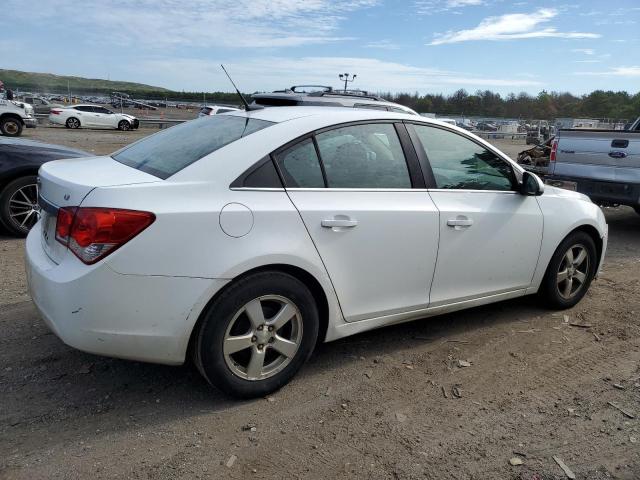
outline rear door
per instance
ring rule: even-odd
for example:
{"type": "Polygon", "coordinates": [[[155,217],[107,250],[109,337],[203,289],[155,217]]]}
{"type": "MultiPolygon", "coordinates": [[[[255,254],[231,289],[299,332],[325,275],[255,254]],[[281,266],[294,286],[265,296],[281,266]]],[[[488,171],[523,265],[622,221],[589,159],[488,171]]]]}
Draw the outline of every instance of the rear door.
{"type": "Polygon", "coordinates": [[[430,298],[432,307],[504,293],[526,288],[530,285],[536,267],[542,239],[543,225],[542,214],[535,197],[521,195],[516,190],[516,178],[511,164],[472,139],[443,127],[420,125],[408,125],[419,153],[425,156],[428,172],[434,187],[429,189],[429,193],[440,213],[440,236],[437,262],[430,298]]]}
{"type": "Polygon", "coordinates": [[[94,127],[97,125],[96,120],[92,106],[77,106],[70,109],[71,111],[69,117],[76,117],[80,120],[81,126],[90,127],[94,127]]]}
{"type": "Polygon", "coordinates": [[[346,321],[355,321],[427,307],[437,252],[439,231],[437,210],[427,193],[418,171],[418,165],[404,126],[386,122],[354,124],[325,130],[303,139],[276,152],[275,158],[290,197],[298,210],[332,280],[346,321]]]}

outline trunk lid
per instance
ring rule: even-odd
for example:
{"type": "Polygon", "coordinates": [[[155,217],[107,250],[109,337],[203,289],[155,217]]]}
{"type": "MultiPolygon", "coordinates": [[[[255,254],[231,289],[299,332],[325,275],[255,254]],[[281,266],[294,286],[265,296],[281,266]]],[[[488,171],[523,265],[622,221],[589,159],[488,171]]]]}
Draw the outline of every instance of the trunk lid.
{"type": "Polygon", "coordinates": [[[55,232],[58,207],[80,206],[85,198],[93,189],[102,187],[157,182],[163,181],[149,174],[117,162],[108,156],[100,157],[82,158],[54,161],[43,164],[39,171],[39,200],[41,208],[41,231],[43,248],[47,254],[55,263],[60,263],[68,248],[55,240],[55,232]]]}

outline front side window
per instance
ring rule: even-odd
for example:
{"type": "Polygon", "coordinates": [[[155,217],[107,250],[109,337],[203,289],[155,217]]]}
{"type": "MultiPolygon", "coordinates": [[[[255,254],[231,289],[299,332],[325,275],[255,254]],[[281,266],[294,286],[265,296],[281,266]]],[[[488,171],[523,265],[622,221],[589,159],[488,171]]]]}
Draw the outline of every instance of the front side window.
{"type": "Polygon", "coordinates": [[[423,146],[434,175],[437,189],[464,189],[509,191],[514,190],[514,176],[512,167],[505,161],[489,150],[459,134],[440,128],[422,125],[413,125],[419,139],[423,146]]]}
{"type": "Polygon", "coordinates": [[[131,145],[115,153],[112,157],[116,161],[158,177],[165,179],[209,154],[231,143],[274,124],[268,121],[239,116],[216,116],[211,118],[203,118],[186,122],[163,131],[131,145]]]}
{"type": "Polygon", "coordinates": [[[324,188],[325,185],[319,160],[312,139],[306,139],[275,155],[276,161],[282,173],[286,186],[290,188],[324,188]]]}
{"type": "Polygon", "coordinates": [[[321,159],[325,169],[327,181],[329,188],[411,188],[411,182],[405,157],[397,134],[393,125],[384,123],[368,124],[343,127],[320,133],[316,137],[321,159]]]}

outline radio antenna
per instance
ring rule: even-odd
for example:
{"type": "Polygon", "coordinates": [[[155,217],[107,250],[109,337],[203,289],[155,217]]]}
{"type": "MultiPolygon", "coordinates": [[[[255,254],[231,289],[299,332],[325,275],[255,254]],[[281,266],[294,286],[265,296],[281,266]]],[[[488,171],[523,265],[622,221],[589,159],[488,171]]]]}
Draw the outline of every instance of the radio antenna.
{"type": "Polygon", "coordinates": [[[257,110],[261,109],[264,107],[257,105],[250,106],[249,104],[241,93],[223,65],[221,63],[221,67],[224,72],[230,81],[241,100],[244,106],[246,111],[257,110]]]}

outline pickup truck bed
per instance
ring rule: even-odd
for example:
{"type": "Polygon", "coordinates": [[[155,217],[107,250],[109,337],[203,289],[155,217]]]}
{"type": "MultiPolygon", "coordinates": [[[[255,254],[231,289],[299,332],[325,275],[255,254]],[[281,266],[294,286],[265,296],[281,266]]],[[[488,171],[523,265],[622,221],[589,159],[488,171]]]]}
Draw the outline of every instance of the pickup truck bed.
{"type": "MultiPolygon", "coordinates": [[[[547,183],[576,190],[587,195],[596,203],[629,205],[640,211],[640,130],[596,130],[568,129],[557,132],[554,162],[552,153],[548,174],[547,183]]],[[[636,121],[633,127],[640,127],[640,122],[636,121]]]]}

